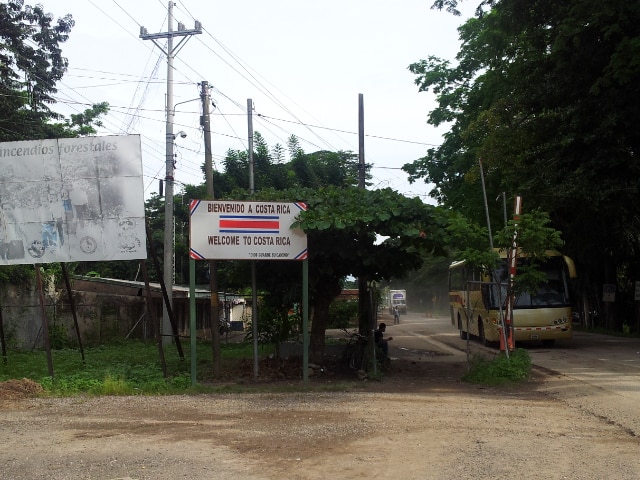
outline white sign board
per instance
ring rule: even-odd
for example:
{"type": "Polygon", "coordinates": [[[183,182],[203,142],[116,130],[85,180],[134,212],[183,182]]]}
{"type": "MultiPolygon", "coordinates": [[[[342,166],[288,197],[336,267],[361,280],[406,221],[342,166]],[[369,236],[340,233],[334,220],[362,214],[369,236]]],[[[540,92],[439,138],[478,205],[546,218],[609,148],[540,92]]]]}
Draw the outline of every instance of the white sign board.
{"type": "Polygon", "coordinates": [[[302,230],[290,228],[299,213],[306,210],[305,203],[285,203],[238,201],[213,201],[193,200],[190,205],[190,257],[197,260],[209,259],[214,260],[303,260],[307,258],[307,238],[302,230]]]}
{"type": "Polygon", "coordinates": [[[81,261],[126,260],[146,258],[145,219],[140,136],[135,135],[73,138],[0,143],[0,265],[81,261]]]}

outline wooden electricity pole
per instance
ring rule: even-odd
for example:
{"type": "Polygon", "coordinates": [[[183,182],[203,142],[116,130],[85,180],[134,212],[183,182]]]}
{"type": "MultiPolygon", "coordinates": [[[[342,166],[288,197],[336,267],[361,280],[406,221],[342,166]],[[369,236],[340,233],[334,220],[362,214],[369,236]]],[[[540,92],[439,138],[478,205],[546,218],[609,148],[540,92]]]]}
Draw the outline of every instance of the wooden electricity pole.
{"type": "MultiPolygon", "coordinates": [[[[216,260],[209,260],[210,300],[210,330],[212,341],[213,365],[213,370],[214,376],[219,377],[221,374],[221,358],[220,339],[219,316],[219,304],[217,268],[216,260]]],[[[203,80],[200,84],[201,86],[201,96],[203,112],[201,123],[204,135],[205,151],[205,177],[207,200],[214,200],[213,173],[211,142],[210,115],[210,106],[211,102],[208,82],[203,80]]]]}

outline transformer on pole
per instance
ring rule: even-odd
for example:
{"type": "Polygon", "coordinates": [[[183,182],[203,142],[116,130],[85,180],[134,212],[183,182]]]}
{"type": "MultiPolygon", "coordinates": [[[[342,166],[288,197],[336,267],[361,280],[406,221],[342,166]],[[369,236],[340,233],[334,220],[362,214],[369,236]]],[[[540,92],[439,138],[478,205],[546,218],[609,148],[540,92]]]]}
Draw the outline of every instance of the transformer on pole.
{"type": "Polygon", "coordinates": [[[166,111],[166,133],[165,137],[166,149],[165,198],[164,263],[164,280],[170,305],[165,305],[163,312],[162,335],[162,343],[168,345],[171,341],[171,323],[168,309],[172,308],[174,277],[174,223],[173,201],[174,189],[174,143],[175,137],[173,129],[175,111],[173,103],[173,59],[191,36],[202,33],[202,27],[200,21],[195,21],[195,28],[187,31],[182,23],[178,21],[178,31],[173,31],[173,1],[168,1],[168,32],[149,34],[144,26],[140,26],[140,38],[144,40],[151,40],[167,56],[167,88],[166,111]],[[166,47],[159,43],[158,39],[167,39],[166,47]],[[174,38],[179,39],[176,45],[174,45],[174,38]]]}

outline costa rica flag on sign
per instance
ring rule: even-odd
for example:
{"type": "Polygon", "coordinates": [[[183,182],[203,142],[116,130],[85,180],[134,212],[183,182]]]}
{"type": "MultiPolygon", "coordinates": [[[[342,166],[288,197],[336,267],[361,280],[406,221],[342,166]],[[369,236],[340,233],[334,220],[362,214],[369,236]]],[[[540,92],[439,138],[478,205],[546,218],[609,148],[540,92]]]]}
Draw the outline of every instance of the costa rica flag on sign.
{"type": "Polygon", "coordinates": [[[227,215],[221,215],[219,218],[219,229],[220,233],[273,234],[280,234],[280,216],[249,216],[227,215]]]}

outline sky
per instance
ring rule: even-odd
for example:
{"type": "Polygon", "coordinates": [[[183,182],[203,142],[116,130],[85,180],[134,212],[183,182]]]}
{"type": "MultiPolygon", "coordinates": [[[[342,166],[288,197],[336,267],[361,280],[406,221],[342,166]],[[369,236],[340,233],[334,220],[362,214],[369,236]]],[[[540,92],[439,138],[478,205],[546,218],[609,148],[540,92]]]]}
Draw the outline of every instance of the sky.
{"type": "MultiPolygon", "coordinates": [[[[459,48],[457,28],[471,13],[473,5],[465,5],[462,18],[430,8],[432,0],[352,0],[313,2],[301,0],[186,0],[173,2],[174,31],[180,22],[192,30],[197,19],[202,25],[202,34],[190,36],[181,46],[174,59],[173,100],[175,115],[174,132],[185,131],[187,138],[176,137],[176,194],[184,184],[203,184],[204,141],[200,122],[201,108],[199,83],[205,80],[212,86],[211,130],[214,170],[223,170],[222,160],[228,150],[248,150],[247,99],[253,99],[253,126],[272,148],[276,143],[286,147],[289,136],[296,134],[305,153],[323,150],[358,152],[358,101],[362,93],[364,106],[365,162],[371,164],[372,188],[391,188],[410,197],[418,196],[430,204],[430,186],[421,181],[410,184],[400,166],[426,155],[427,148],[441,144],[443,131],[427,124],[428,112],[436,106],[433,93],[419,93],[408,65],[432,55],[453,61],[459,48]]],[[[159,180],[165,176],[165,154],[167,71],[166,54],[150,40],[139,39],[141,25],[150,33],[167,32],[167,0],[38,0],[56,18],[70,13],[76,22],[68,41],[61,46],[69,62],[69,70],[58,86],[56,111],[66,115],[81,112],[94,103],[108,101],[111,109],[98,135],[140,134],[146,198],[159,189],[159,180]]]]}

